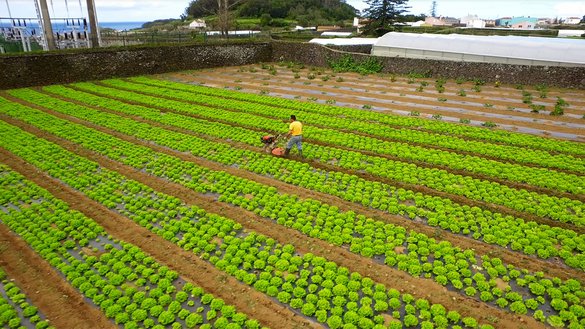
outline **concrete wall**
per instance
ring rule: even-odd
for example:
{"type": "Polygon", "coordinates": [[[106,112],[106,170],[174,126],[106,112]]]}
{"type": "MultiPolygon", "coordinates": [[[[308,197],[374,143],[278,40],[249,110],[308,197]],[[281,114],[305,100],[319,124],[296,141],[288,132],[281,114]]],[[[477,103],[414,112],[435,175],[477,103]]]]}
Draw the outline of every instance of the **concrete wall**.
{"type": "MultiPolygon", "coordinates": [[[[327,67],[327,59],[337,59],[347,53],[314,44],[275,41],[271,43],[259,43],[220,45],[198,45],[143,47],[124,49],[104,49],[80,52],[41,54],[14,56],[0,56],[0,89],[4,89],[102,79],[215,67],[250,64],[259,62],[286,61],[302,62],[306,65],[327,67]]],[[[418,73],[433,77],[479,79],[489,82],[498,80],[503,83],[532,85],[541,84],[553,86],[585,89],[585,67],[561,67],[531,66],[401,58],[377,57],[384,65],[383,72],[398,74],[418,73]]],[[[359,61],[366,59],[370,55],[356,53],[365,49],[343,48],[353,53],[349,54],[359,61]]]]}
{"type": "Polygon", "coordinates": [[[140,47],[125,49],[104,49],[78,52],[37,54],[16,56],[0,56],[0,89],[6,89],[42,85],[66,83],[121,77],[224,66],[239,65],[271,61],[271,47],[269,43],[250,43],[248,44],[218,45],[194,45],[176,46],[140,47]]]}
{"type": "MultiPolygon", "coordinates": [[[[489,82],[499,81],[503,83],[532,85],[543,84],[550,86],[585,89],[585,67],[569,67],[535,66],[466,62],[422,59],[383,57],[377,57],[384,66],[383,73],[405,74],[414,73],[424,74],[433,77],[479,79],[489,82]]],[[[272,42],[273,60],[297,61],[306,65],[321,66],[327,66],[327,59],[338,59],[346,53],[314,44],[298,44],[293,47],[284,42],[272,42]]],[[[357,62],[366,59],[370,55],[351,54],[357,62]]]]}

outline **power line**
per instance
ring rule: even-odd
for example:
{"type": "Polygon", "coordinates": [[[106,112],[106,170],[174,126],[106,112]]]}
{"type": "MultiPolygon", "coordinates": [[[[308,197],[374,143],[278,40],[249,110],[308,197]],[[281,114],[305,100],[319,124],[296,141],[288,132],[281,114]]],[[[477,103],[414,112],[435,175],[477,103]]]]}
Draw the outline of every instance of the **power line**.
{"type": "Polygon", "coordinates": [[[8,11],[10,19],[11,18],[12,18],[10,7],[8,1],[9,0],[6,0],[6,4],[8,11]]]}

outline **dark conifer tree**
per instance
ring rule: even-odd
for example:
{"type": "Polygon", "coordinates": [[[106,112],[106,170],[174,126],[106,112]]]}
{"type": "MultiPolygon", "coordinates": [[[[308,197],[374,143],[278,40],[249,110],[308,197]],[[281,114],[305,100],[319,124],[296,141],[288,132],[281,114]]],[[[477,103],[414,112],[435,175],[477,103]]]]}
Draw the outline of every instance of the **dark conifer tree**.
{"type": "Polygon", "coordinates": [[[408,0],[367,0],[366,3],[370,6],[364,10],[364,14],[371,22],[366,26],[365,31],[368,34],[382,35],[390,31],[395,30],[393,26],[395,23],[402,22],[404,17],[403,15],[410,7],[407,6],[408,0]]]}

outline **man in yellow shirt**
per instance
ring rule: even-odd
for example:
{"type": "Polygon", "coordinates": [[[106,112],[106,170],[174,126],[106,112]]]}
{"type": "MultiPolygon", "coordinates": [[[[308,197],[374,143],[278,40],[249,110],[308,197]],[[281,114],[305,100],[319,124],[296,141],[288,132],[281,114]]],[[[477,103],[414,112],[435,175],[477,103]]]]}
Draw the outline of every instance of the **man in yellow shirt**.
{"type": "Polygon", "coordinates": [[[299,154],[299,156],[302,157],[302,123],[297,120],[295,115],[291,115],[290,120],[289,131],[286,137],[290,138],[286,146],[284,156],[287,157],[289,156],[291,148],[296,144],[299,154]]]}

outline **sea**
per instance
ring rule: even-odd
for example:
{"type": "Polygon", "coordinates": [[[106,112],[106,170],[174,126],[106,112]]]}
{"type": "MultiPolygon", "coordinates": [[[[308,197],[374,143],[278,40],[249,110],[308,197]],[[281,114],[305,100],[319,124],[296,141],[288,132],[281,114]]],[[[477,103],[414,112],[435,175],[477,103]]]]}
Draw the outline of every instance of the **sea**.
{"type": "MultiPolygon", "coordinates": [[[[100,28],[110,28],[119,31],[129,30],[139,28],[146,22],[99,22],[100,28]]],[[[55,32],[66,30],[70,30],[69,25],[79,25],[83,26],[83,20],[71,19],[66,22],[53,22],[52,26],[55,32]]],[[[2,19],[4,20],[0,20],[0,28],[7,28],[12,26],[12,22],[6,19],[2,19]]],[[[26,26],[30,29],[38,29],[38,22],[34,21],[27,21],[26,26]]],[[[16,21],[13,23],[17,26],[24,26],[24,21],[16,21]]]]}
{"type": "Polygon", "coordinates": [[[144,23],[147,23],[145,22],[99,22],[99,26],[102,28],[110,28],[119,31],[129,30],[139,28],[141,28],[144,23]]]}

